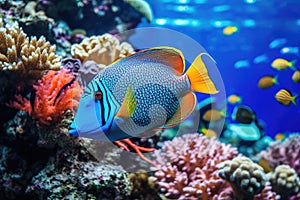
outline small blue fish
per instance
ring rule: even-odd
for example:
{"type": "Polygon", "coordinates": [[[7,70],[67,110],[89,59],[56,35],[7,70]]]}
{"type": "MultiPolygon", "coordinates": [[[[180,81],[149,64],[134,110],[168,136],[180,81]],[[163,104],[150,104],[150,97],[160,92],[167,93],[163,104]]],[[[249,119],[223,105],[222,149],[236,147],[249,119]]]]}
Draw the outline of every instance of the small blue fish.
{"type": "Polygon", "coordinates": [[[261,54],[263,55],[260,55],[254,58],[253,62],[254,64],[258,64],[268,62],[269,59],[268,58],[266,54],[261,54]]]}
{"type": "Polygon", "coordinates": [[[281,49],[280,52],[282,54],[291,54],[298,55],[299,53],[299,47],[285,47],[281,49]]]}
{"type": "Polygon", "coordinates": [[[240,60],[236,62],[235,61],[234,67],[237,69],[242,68],[246,68],[250,66],[249,61],[247,60],[240,60]]]}
{"type": "Polygon", "coordinates": [[[185,61],[181,52],[177,49],[169,47],[158,47],[143,50],[117,61],[97,74],[94,78],[87,86],[80,100],[78,109],[75,117],[70,127],[69,133],[76,136],[85,137],[105,141],[115,141],[135,137],[143,137],[153,130],[169,128],[178,125],[191,114],[195,107],[197,101],[193,91],[209,94],[214,94],[218,92],[213,82],[210,78],[205,64],[203,58],[213,59],[206,53],[199,54],[184,75],[185,61]]]}
{"type": "Polygon", "coordinates": [[[283,46],[285,43],[286,45],[287,39],[283,38],[278,38],[274,40],[269,44],[269,48],[273,49],[274,48],[279,48],[283,46]]]}

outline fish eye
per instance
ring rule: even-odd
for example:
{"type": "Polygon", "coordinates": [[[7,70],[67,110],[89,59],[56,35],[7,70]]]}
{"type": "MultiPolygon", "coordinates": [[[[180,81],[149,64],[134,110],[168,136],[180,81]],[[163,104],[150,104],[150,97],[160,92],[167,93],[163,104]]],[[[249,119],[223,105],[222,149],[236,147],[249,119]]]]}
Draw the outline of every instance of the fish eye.
{"type": "Polygon", "coordinates": [[[94,96],[95,100],[101,100],[103,95],[101,91],[96,91],[98,92],[95,92],[94,96]]]}

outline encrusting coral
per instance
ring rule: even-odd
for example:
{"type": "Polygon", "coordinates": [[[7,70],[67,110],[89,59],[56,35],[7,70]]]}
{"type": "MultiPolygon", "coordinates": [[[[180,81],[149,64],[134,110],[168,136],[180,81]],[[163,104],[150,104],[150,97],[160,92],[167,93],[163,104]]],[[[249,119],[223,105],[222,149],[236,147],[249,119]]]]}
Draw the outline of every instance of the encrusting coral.
{"type": "Polygon", "coordinates": [[[76,44],[72,45],[71,51],[72,57],[79,59],[82,63],[88,60],[92,60],[96,62],[97,64],[101,64],[103,66],[98,66],[101,67],[106,66],[110,64],[116,60],[120,58],[126,57],[126,56],[131,54],[135,52],[133,48],[129,43],[125,42],[120,43],[120,42],[117,37],[114,36],[110,34],[106,33],[106,34],[99,36],[94,36],[87,38],[84,39],[80,44],[76,44]]]}
{"type": "Polygon", "coordinates": [[[296,173],[294,169],[287,165],[280,165],[275,168],[275,171],[271,173],[270,177],[270,181],[272,186],[272,190],[278,194],[280,195],[282,200],[287,200],[293,195],[297,194],[300,190],[300,180],[296,173]]]}
{"type": "Polygon", "coordinates": [[[235,197],[238,199],[243,200],[243,199],[248,200],[253,199],[254,195],[261,193],[261,192],[265,186],[266,182],[266,177],[262,167],[255,163],[247,157],[237,157],[232,160],[228,160],[223,162],[218,165],[219,175],[230,183],[235,193],[235,197]]]}
{"type": "Polygon", "coordinates": [[[282,142],[279,141],[272,144],[271,145],[267,150],[260,153],[259,155],[260,159],[264,159],[264,160],[268,161],[269,166],[274,170],[277,166],[282,165],[288,165],[295,170],[299,177],[300,175],[300,135],[292,134],[287,139],[282,142]]]}
{"type": "Polygon", "coordinates": [[[78,82],[73,74],[67,69],[61,69],[60,71],[56,71],[50,70],[37,84],[33,86],[35,90],[35,97],[34,102],[32,107],[30,100],[24,98],[20,95],[16,95],[17,100],[9,105],[12,107],[28,112],[32,118],[38,120],[40,125],[48,125],[52,122],[56,122],[60,120],[65,112],[65,111],[75,109],[78,105],[78,101],[79,101],[82,90],[78,82]]]}
{"type": "Polygon", "coordinates": [[[165,142],[161,150],[155,152],[157,167],[153,168],[155,170],[155,181],[158,185],[161,191],[167,198],[176,199],[228,199],[232,198],[233,193],[229,185],[226,181],[220,178],[218,174],[217,165],[218,164],[224,161],[232,159],[238,155],[237,149],[225,144],[221,143],[215,138],[208,139],[207,137],[199,134],[186,134],[181,137],[177,137],[170,141],[165,142]]]}
{"type": "Polygon", "coordinates": [[[136,199],[155,200],[155,199],[159,200],[160,198],[158,195],[158,188],[156,184],[154,182],[152,178],[148,176],[147,172],[144,170],[139,170],[135,173],[130,173],[128,177],[129,177],[129,179],[132,184],[132,188],[130,192],[130,198],[132,199],[136,199]]]}

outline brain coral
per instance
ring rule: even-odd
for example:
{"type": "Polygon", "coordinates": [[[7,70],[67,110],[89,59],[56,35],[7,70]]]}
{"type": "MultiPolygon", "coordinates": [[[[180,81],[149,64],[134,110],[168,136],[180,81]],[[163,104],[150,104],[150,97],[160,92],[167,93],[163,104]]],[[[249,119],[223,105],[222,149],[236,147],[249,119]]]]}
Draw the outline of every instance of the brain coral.
{"type": "Polygon", "coordinates": [[[230,199],[232,196],[232,190],[225,180],[221,179],[218,174],[217,165],[223,161],[232,159],[238,154],[237,149],[219,142],[216,138],[209,139],[206,137],[199,134],[187,134],[180,137],[178,137],[170,141],[165,142],[161,150],[155,152],[156,160],[158,166],[152,169],[157,170],[154,175],[155,175],[155,180],[159,187],[161,192],[164,193],[167,198],[184,199],[230,199]]]}
{"type": "Polygon", "coordinates": [[[262,159],[264,159],[268,161],[271,168],[274,170],[277,166],[282,165],[288,165],[294,169],[298,175],[299,177],[300,175],[300,135],[295,134],[291,134],[285,141],[281,142],[279,141],[272,144],[267,150],[260,153],[259,156],[262,159]]]}

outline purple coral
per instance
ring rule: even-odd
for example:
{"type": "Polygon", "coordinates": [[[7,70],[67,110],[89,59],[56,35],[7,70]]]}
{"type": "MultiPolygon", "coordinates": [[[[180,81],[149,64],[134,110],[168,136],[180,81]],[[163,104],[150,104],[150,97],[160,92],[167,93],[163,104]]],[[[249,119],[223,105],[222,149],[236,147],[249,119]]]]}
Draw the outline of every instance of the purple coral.
{"type": "Polygon", "coordinates": [[[274,169],[278,166],[281,165],[288,165],[294,169],[298,175],[299,177],[300,175],[300,135],[293,134],[283,142],[276,142],[271,145],[267,150],[260,153],[260,158],[268,161],[271,168],[274,169]]]}
{"type": "Polygon", "coordinates": [[[221,162],[232,159],[238,154],[237,149],[220,142],[215,138],[209,139],[204,136],[197,134],[189,134],[176,138],[171,141],[165,142],[161,150],[155,152],[156,160],[158,166],[153,169],[157,170],[155,173],[155,181],[159,186],[161,192],[165,194],[165,197],[179,199],[228,199],[232,198],[233,193],[230,187],[225,180],[221,179],[218,174],[217,165],[221,162]]]}

